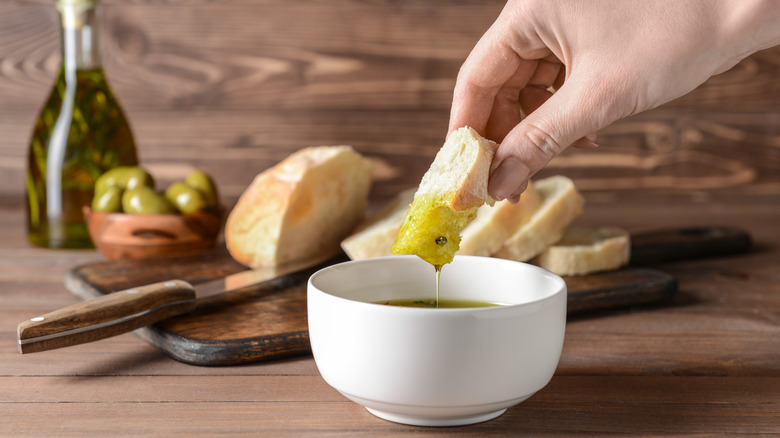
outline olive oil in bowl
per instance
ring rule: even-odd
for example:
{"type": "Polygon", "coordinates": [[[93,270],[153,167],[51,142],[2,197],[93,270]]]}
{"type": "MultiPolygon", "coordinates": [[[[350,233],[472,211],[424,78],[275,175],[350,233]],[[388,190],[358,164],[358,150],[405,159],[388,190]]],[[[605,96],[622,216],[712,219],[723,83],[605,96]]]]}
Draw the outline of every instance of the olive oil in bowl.
{"type": "Polygon", "coordinates": [[[392,306],[407,307],[430,308],[468,308],[491,307],[497,307],[503,304],[472,300],[442,299],[437,300],[433,299],[400,299],[398,300],[393,300],[377,302],[376,304],[380,304],[392,306]]]}
{"type": "Polygon", "coordinates": [[[400,299],[374,302],[377,304],[402,307],[431,308],[470,308],[493,307],[501,306],[504,304],[475,300],[449,299],[442,299],[440,296],[440,284],[442,265],[434,265],[435,271],[436,286],[435,291],[435,298],[431,299],[426,298],[412,299],[400,299]]]}

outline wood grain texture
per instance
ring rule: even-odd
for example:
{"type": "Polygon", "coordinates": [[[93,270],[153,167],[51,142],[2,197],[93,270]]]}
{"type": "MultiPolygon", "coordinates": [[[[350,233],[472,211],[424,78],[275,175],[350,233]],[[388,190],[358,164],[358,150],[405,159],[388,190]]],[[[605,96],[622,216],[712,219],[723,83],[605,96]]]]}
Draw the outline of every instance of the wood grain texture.
{"type": "MultiPolygon", "coordinates": [[[[19,355],[13,334],[19,321],[80,301],[63,287],[64,275],[75,266],[103,260],[94,251],[48,251],[28,246],[23,225],[24,164],[33,122],[53,82],[59,63],[56,14],[50,0],[0,0],[0,287],[0,436],[174,436],[186,435],[353,436],[488,436],[604,434],[727,436],[751,434],[776,435],[780,427],[780,234],[776,231],[780,218],[780,47],[758,52],[681,99],[617,123],[599,133],[598,150],[567,151],[539,175],[563,174],[573,178],[587,198],[582,224],[620,226],[634,233],[657,228],[721,224],[749,230],[755,250],[739,256],[658,265],[678,281],[679,291],[670,305],[598,313],[570,319],[558,372],[546,388],[495,420],[475,426],[443,430],[406,427],[379,420],[327,387],[310,356],[230,367],[195,367],[173,360],[132,334],[35,355],[19,355]]],[[[502,0],[316,0],[105,0],[105,67],[110,81],[132,123],[142,161],[162,183],[182,178],[193,164],[215,175],[228,208],[256,174],[305,145],[351,144],[377,162],[372,200],[379,201],[417,183],[443,141],[456,72],[472,46],[504,6],[502,0]]]]}
{"type": "MultiPolygon", "coordinates": [[[[136,334],[174,358],[193,365],[228,365],[310,354],[307,326],[306,297],[306,281],[311,274],[322,267],[347,260],[346,256],[342,255],[319,266],[279,278],[270,282],[226,294],[199,299],[195,310],[138,330],[136,334]]],[[[72,292],[85,299],[110,297],[116,291],[176,278],[195,284],[246,269],[234,261],[222,247],[215,251],[184,256],[142,260],[118,260],[78,266],[66,274],[65,284],[72,292]]],[[[568,289],[567,312],[570,317],[633,307],[668,304],[677,292],[677,282],[671,275],[655,269],[628,267],[621,270],[588,275],[564,277],[568,289]]],[[[739,229],[697,227],[695,233],[688,229],[676,230],[668,229],[643,233],[632,245],[631,252],[639,255],[634,264],[662,263],[667,261],[740,254],[749,250],[750,235],[739,229]]]]}
{"type": "MultiPolygon", "coordinates": [[[[138,335],[174,358],[194,365],[227,365],[304,355],[310,352],[306,315],[306,282],[309,276],[324,265],[316,266],[254,286],[248,287],[229,293],[199,299],[192,311],[137,331],[138,335]]],[[[75,268],[66,275],[65,282],[69,290],[86,299],[111,295],[112,291],[173,278],[184,279],[193,285],[247,269],[233,260],[224,247],[216,251],[179,257],[145,260],[119,260],[85,265],[75,268]]],[[[325,265],[345,260],[341,256],[325,265]]]]}
{"type": "Polygon", "coordinates": [[[618,191],[611,195],[586,194],[588,204],[581,222],[620,226],[634,232],[660,227],[717,223],[749,229],[754,239],[754,250],[744,255],[658,265],[679,281],[679,292],[670,305],[597,313],[569,320],[561,360],[555,377],[545,389],[495,420],[470,427],[441,430],[410,428],[376,419],[359,406],[340,397],[322,381],[310,356],[229,367],[194,367],[169,359],[162,352],[131,334],[70,348],[29,355],[18,355],[13,335],[17,322],[79,300],[63,288],[62,279],[73,266],[102,261],[95,251],[54,251],[28,247],[22,232],[21,208],[0,205],[0,329],[0,395],[0,435],[17,436],[63,435],[68,436],[215,434],[268,433],[275,436],[388,436],[440,433],[456,436],[514,436],[521,433],[567,436],[578,433],[733,435],[743,433],[771,434],[778,430],[780,377],[778,264],[780,200],[776,194],[692,196],[660,195],[654,192],[618,191]]]}
{"type": "MultiPolygon", "coordinates": [[[[342,0],[323,2],[269,0],[260,2],[250,0],[169,2],[145,1],[106,1],[103,28],[106,72],[133,125],[142,162],[165,180],[184,175],[186,166],[196,165],[215,175],[229,207],[257,173],[302,147],[327,144],[350,144],[378,162],[374,198],[389,198],[402,189],[416,184],[443,142],[455,76],[462,61],[502,8],[503,1],[426,0],[370,1],[342,0]]],[[[780,187],[780,134],[777,130],[780,95],[780,47],[754,54],[727,72],[714,77],[692,93],[656,109],[617,123],[599,134],[600,149],[589,151],[569,151],[553,163],[544,175],[563,173],[574,178],[583,190],[609,190],[615,188],[670,188],[676,190],[708,190],[736,186],[780,187]]],[[[9,182],[0,187],[0,196],[21,203],[25,155],[33,121],[53,81],[60,60],[56,13],[49,2],[16,0],[0,4],[0,168],[9,182]]]]}
{"type": "Polygon", "coordinates": [[[73,305],[21,322],[18,327],[17,334],[20,353],[30,353],[71,346],[103,339],[134,330],[195,309],[195,292],[190,284],[180,280],[167,280],[161,283],[154,283],[108,294],[98,298],[73,305]]]}
{"type": "Polygon", "coordinates": [[[115,386],[106,389],[106,378],[89,379],[32,377],[28,382],[31,388],[53,388],[37,401],[10,391],[9,378],[0,378],[0,396],[6,401],[0,415],[10,436],[33,436],[51,428],[36,423],[39,413],[35,409],[45,409],[50,423],[57,424],[57,433],[67,436],[134,436],[162,431],[173,434],[212,435],[242,433],[272,436],[396,436],[429,436],[433,433],[449,436],[515,436],[528,433],[564,436],[579,434],[709,435],[715,431],[721,435],[774,434],[780,425],[780,386],[774,377],[743,377],[739,378],[654,376],[609,377],[601,376],[555,376],[547,387],[522,404],[512,408],[496,420],[467,427],[435,429],[400,425],[376,419],[358,405],[346,400],[317,377],[228,376],[201,380],[202,385],[193,385],[188,377],[123,377],[110,379],[115,386]],[[96,420],[116,415],[120,410],[122,423],[136,426],[118,429],[117,423],[96,420]],[[315,403],[304,403],[313,397],[319,400],[315,403]]]}

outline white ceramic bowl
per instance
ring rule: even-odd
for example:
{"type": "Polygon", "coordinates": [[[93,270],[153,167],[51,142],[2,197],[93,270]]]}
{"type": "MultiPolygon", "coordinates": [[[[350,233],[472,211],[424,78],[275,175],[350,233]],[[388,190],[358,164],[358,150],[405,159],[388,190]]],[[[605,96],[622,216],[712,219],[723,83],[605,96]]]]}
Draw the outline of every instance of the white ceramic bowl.
{"type": "Polygon", "coordinates": [[[325,381],[348,398],[364,406],[376,416],[399,423],[432,426],[464,425],[489,420],[502,414],[507,408],[523,401],[545,386],[554,374],[562,349],[566,317],[566,285],[559,276],[532,265],[494,258],[458,256],[442,269],[440,298],[479,300],[507,304],[499,307],[440,309],[386,306],[374,302],[435,296],[435,272],[432,266],[414,256],[394,256],[341,263],[321,270],[312,275],[308,284],[308,320],[310,341],[316,365],[325,381]]]}

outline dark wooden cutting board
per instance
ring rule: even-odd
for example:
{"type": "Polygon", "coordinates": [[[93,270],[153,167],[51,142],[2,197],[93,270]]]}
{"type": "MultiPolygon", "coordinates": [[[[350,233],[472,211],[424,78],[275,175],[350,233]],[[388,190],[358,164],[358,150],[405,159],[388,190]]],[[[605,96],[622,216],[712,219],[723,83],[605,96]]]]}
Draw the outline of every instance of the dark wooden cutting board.
{"type": "MultiPolygon", "coordinates": [[[[199,299],[195,311],[137,330],[136,334],[179,361],[196,365],[228,365],[310,354],[306,315],[306,283],[311,274],[324,266],[347,260],[344,255],[319,266],[241,291],[199,299]]],[[[617,271],[590,275],[565,277],[568,290],[568,314],[573,315],[626,307],[662,303],[671,299],[678,289],[675,279],[663,271],[635,266],[685,258],[732,254],[748,251],[751,237],[743,231],[723,228],[696,228],[655,232],[632,236],[632,266],[617,271]]],[[[159,259],[104,261],[76,267],[66,275],[65,286],[77,296],[86,299],[145,284],[176,278],[195,284],[247,269],[232,259],[223,247],[215,250],[185,256],[159,259]]]]}

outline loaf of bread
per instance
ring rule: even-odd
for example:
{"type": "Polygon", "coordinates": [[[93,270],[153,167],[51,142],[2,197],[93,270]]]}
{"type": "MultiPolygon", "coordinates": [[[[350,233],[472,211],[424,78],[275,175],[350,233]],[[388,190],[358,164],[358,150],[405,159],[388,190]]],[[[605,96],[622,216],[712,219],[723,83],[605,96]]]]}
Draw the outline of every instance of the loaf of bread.
{"type": "Polygon", "coordinates": [[[568,227],[558,242],[548,248],[531,262],[559,275],[583,275],[603,271],[614,270],[626,265],[630,257],[630,241],[629,234],[624,230],[614,227],[594,227],[575,225],[568,227]]]}
{"type": "Polygon", "coordinates": [[[357,260],[392,255],[391,247],[398,234],[413,198],[416,188],[411,188],[400,193],[357,228],[354,233],[341,242],[341,246],[345,253],[353,260],[357,260]]]}
{"type": "Polygon", "coordinates": [[[535,186],[542,198],[542,202],[528,221],[517,229],[514,233],[493,256],[519,261],[528,261],[561,239],[564,232],[574,219],[582,213],[584,200],[577,190],[572,180],[562,176],[554,176],[535,181],[535,186]]]}
{"type": "Polygon", "coordinates": [[[241,196],[227,219],[225,230],[225,238],[228,250],[236,261],[250,267],[274,266],[296,261],[315,259],[340,252],[340,243],[363,220],[371,181],[371,163],[349,146],[323,146],[303,149],[293,154],[275,166],[259,174],[241,196]]]}
{"type": "Polygon", "coordinates": [[[478,209],[476,218],[462,230],[460,246],[457,254],[483,256],[491,256],[497,252],[513,234],[528,222],[542,203],[542,199],[540,194],[533,183],[529,181],[527,188],[523,193],[518,203],[512,204],[506,199],[491,205],[486,204],[478,209]]]}
{"type": "Polygon", "coordinates": [[[415,254],[435,266],[440,266],[451,262],[459,247],[461,230],[476,217],[477,209],[490,199],[488,194],[487,185],[492,158],[497,148],[497,143],[481,137],[476,131],[468,127],[463,127],[451,133],[438,152],[431,165],[423,177],[392,248],[393,254],[415,254]]]}

